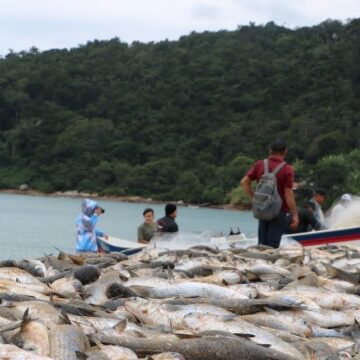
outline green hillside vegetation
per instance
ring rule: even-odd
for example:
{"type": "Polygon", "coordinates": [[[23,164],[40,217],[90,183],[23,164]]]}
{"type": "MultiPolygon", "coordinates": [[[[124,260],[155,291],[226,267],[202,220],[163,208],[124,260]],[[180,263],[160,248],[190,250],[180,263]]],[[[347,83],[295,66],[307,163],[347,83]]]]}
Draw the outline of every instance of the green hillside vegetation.
{"type": "Polygon", "coordinates": [[[329,20],[316,26],[291,30],[274,24],[241,26],[235,31],[193,33],[178,40],[144,44],[139,42],[125,43],[116,38],[108,41],[94,41],[70,50],[58,49],[40,52],[35,48],[18,53],[9,52],[0,62],[0,188],[16,188],[25,182],[35,189],[46,192],[73,190],[118,195],[136,195],[165,200],[181,200],[197,203],[240,202],[245,199],[237,187],[242,176],[253,161],[264,157],[271,141],[277,136],[283,137],[289,144],[289,161],[295,165],[298,180],[308,189],[319,186],[327,188],[333,198],[344,192],[360,193],[360,18],[344,23],[329,20]]]}

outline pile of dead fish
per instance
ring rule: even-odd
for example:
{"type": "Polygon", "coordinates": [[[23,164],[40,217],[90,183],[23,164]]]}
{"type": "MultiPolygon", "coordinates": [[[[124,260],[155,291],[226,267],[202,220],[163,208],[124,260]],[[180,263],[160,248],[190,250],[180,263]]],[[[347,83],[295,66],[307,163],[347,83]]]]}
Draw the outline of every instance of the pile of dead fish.
{"type": "Polygon", "coordinates": [[[0,262],[0,359],[56,359],[60,360],[93,359],[121,360],[144,359],[230,360],[234,359],[360,359],[360,264],[360,249],[342,246],[305,249],[297,245],[291,245],[276,249],[260,246],[241,249],[234,242],[229,249],[223,250],[202,246],[195,246],[187,250],[169,250],[150,248],[128,257],[120,253],[73,255],[62,252],[34,260],[5,260],[0,262]]]}

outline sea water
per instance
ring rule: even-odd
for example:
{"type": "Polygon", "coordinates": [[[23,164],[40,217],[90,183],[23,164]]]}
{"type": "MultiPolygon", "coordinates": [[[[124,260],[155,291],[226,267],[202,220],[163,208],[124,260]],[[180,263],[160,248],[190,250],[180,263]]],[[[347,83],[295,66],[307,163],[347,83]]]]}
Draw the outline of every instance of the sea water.
{"type": "MultiPolygon", "coordinates": [[[[42,257],[46,254],[57,254],[57,248],[67,252],[74,252],[76,233],[75,220],[80,211],[81,199],[77,198],[0,194],[0,260],[42,257]]],[[[207,231],[217,234],[228,235],[231,226],[235,232],[238,226],[248,237],[256,236],[257,223],[250,212],[242,212],[230,210],[199,208],[194,208],[179,206],[177,221],[181,232],[194,233],[200,233],[207,231]]],[[[148,206],[154,209],[156,219],[164,216],[164,205],[154,204],[129,203],[107,200],[97,200],[98,204],[105,208],[105,212],[98,220],[98,228],[111,236],[136,241],[137,228],[143,221],[142,211],[148,206]]]]}

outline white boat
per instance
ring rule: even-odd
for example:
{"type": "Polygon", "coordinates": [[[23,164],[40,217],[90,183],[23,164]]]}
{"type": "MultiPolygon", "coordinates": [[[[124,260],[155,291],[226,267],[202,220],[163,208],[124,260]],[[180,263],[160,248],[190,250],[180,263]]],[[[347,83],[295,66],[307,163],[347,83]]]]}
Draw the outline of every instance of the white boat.
{"type": "Polygon", "coordinates": [[[130,255],[140,251],[142,248],[146,247],[146,244],[141,244],[137,242],[133,241],[131,241],[109,236],[107,240],[103,237],[98,238],[98,247],[107,253],[112,252],[120,252],[127,255],[130,255]]]}
{"type": "Polygon", "coordinates": [[[347,245],[360,246],[360,227],[351,227],[347,228],[339,229],[334,229],[315,231],[306,232],[302,233],[288,234],[283,236],[282,239],[293,239],[297,241],[304,246],[319,246],[323,245],[332,244],[341,245],[339,244],[347,245]]]}

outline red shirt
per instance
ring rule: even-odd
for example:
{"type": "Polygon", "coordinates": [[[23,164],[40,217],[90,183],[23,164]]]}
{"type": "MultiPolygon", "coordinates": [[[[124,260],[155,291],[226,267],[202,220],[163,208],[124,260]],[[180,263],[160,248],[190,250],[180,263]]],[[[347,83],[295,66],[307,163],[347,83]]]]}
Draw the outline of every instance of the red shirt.
{"type": "MultiPolygon", "coordinates": [[[[294,171],[292,165],[287,164],[276,174],[278,191],[280,196],[283,200],[282,210],[285,212],[289,212],[289,209],[284,198],[285,187],[292,189],[293,187],[294,175],[294,171]]],[[[264,173],[264,160],[259,160],[249,169],[246,175],[253,181],[259,182],[260,178],[264,173]]],[[[280,158],[276,156],[268,156],[269,167],[269,171],[272,172],[278,165],[284,161],[280,158]]]]}

